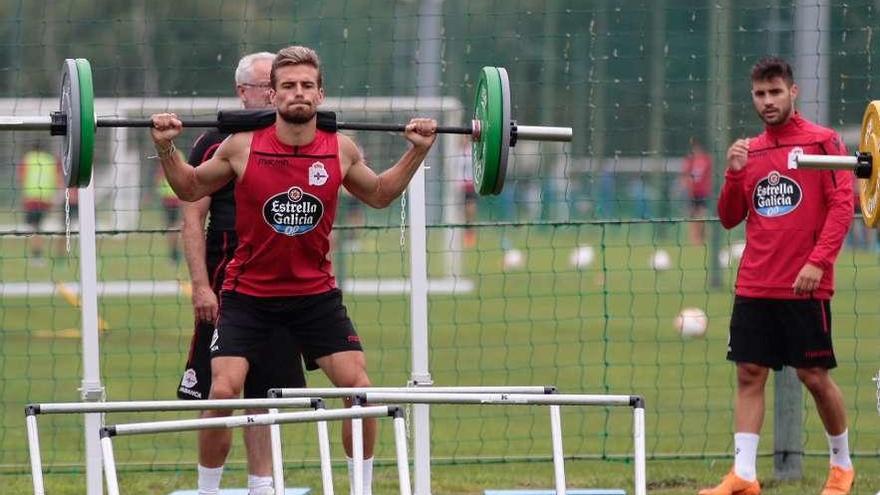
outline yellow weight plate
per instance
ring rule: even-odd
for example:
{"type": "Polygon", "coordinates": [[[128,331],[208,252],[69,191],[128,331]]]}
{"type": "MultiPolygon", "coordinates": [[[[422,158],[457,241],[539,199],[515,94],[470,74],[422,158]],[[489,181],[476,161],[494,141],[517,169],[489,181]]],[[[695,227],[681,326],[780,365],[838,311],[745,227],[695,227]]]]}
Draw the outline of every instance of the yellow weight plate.
{"type": "Polygon", "coordinates": [[[872,170],[870,179],[859,179],[858,188],[861,208],[866,226],[875,227],[880,219],[880,212],[878,208],[880,204],[880,169],[880,101],[872,101],[866,108],[863,118],[858,149],[862,153],[869,153],[872,159],[872,170]]]}

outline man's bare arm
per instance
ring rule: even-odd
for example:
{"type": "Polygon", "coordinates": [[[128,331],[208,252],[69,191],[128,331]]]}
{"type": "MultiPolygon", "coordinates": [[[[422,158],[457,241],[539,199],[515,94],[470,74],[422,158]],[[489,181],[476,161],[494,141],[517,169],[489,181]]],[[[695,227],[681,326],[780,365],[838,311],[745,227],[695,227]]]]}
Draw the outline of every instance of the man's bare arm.
{"type": "Polygon", "coordinates": [[[184,252],[191,280],[191,295],[194,317],[199,321],[215,321],[217,313],[218,302],[211,286],[206,261],[206,246],[204,228],[211,201],[210,196],[194,202],[188,202],[183,205],[183,221],[181,231],[184,247],[184,252]]]}
{"type": "Polygon", "coordinates": [[[197,167],[190,166],[176,150],[172,140],[182,132],[182,124],[174,114],[159,114],[152,116],[153,126],[151,133],[167,181],[178,197],[185,201],[195,201],[214,192],[236,176],[231,159],[237,156],[236,153],[243,142],[242,135],[233,135],[221,144],[214,156],[197,167]]]}
{"type": "Polygon", "coordinates": [[[343,183],[353,195],[374,208],[385,208],[404,191],[421,163],[427,155],[435,139],[436,122],[431,119],[414,119],[407,125],[406,138],[412,144],[396,163],[392,167],[378,175],[367,165],[362,154],[356,144],[344,135],[340,135],[339,140],[341,155],[351,161],[343,183]]]}

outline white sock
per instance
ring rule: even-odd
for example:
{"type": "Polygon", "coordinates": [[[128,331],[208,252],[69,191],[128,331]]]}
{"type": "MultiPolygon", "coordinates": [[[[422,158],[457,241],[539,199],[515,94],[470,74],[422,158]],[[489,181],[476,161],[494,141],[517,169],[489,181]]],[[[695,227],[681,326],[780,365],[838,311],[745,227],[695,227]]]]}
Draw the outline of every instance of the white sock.
{"type": "Polygon", "coordinates": [[[215,468],[208,468],[198,464],[198,495],[214,495],[218,494],[223,470],[223,466],[215,468]]]}
{"type": "Polygon", "coordinates": [[[260,476],[256,475],[248,474],[247,480],[247,484],[248,488],[250,494],[259,493],[257,490],[261,488],[273,486],[273,478],[270,476],[260,476]]]}
{"type": "Polygon", "coordinates": [[[828,439],[830,454],[830,464],[849,469],[853,468],[849,450],[848,441],[848,430],[846,430],[839,435],[835,436],[829,435],[826,431],[826,435],[828,439]]]}
{"type": "Polygon", "coordinates": [[[734,437],[735,449],[735,458],[734,471],[737,476],[745,480],[750,481],[756,480],[756,459],[759,440],[759,435],[752,433],[735,433],[734,437]]]}
{"type": "MultiPolygon", "coordinates": [[[[363,460],[363,495],[372,495],[373,457],[363,460]]],[[[350,485],[350,494],[354,495],[354,463],[353,459],[346,456],[348,466],[348,470],[350,485]]]]}

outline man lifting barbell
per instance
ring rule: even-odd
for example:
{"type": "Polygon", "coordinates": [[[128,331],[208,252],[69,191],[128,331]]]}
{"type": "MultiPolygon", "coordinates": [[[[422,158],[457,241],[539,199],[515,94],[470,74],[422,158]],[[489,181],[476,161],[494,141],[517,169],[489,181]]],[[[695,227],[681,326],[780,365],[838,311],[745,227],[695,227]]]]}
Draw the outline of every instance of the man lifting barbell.
{"type": "MultiPolygon", "coordinates": [[[[292,46],[278,52],[270,72],[272,102],[278,115],[275,124],[257,131],[232,134],[218,149],[212,158],[193,169],[176,154],[173,139],[181,133],[183,123],[173,114],[154,114],[151,134],[168,181],[180,198],[189,201],[200,199],[235,178],[236,229],[240,244],[227,268],[221,300],[218,322],[211,345],[212,377],[211,399],[235,398],[240,396],[248,368],[248,359],[277,328],[286,328],[295,338],[310,370],[320,367],[336,387],[370,387],[361,341],[347,313],[331,267],[329,236],[334,222],[339,186],[343,186],[357,198],[376,209],[386,207],[403,192],[435,141],[436,121],[418,117],[407,123],[404,134],[411,146],[391,168],[378,175],[369,168],[357,144],[347,136],[317,129],[315,114],[324,97],[319,56],[308,47],[292,46]]],[[[222,465],[229,451],[230,431],[217,429],[199,432],[203,464],[208,468],[222,465]]],[[[364,420],[364,493],[370,495],[373,447],[376,435],[376,420],[364,420]]],[[[352,459],[351,423],[346,423],[342,436],[346,454],[352,459]]],[[[229,411],[207,412],[208,417],[228,415],[229,411]]]]}
{"type": "MultiPolygon", "coordinates": [[[[178,399],[208,399],[211,385],[211,360],[209,348],[216,322],[221,289],[227,264],[233,257],[238,244],[235,229],[234,181],[230,181],[213,194],[198,201],[184,203],[181,233],[187,265],[191,276],[192,300],[195,322],[185,367],[177,391],[178,399]]],[[[251,361],[243,390],[245,398],[266,398],[271,387],[306,387],[301,357],[290,353],[289,336],[287,331],[277,331],[261,353],[261,358],[251,361]]],[[[276,54],[265,52],[247,54],[241,58],[235,71],[236,92],[245,109],[271,107],[269,73],[276,54]]],[[[247,484],[250,495],[272,493],[272,465],[269,427],[265,425],[242,429],[248,464],[247,484]]],[[[210,158],[228,135],[212,128],[198,137],[189,155],[188,162],[195,167],[210,158]]],[[[198,491],[210,494],[219,490],[223,467],[208,468],[198,464],[198,491]]],[[[249,415],[264,414],[267,409],[249,409],[244,412],[249,415]]]]}

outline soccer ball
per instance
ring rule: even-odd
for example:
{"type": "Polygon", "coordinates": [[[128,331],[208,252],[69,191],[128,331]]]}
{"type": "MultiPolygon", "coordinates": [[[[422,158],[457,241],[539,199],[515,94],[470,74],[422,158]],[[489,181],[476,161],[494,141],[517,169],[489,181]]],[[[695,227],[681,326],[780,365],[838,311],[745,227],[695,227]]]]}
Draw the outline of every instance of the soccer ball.
{"type": "Polygon", "coordinates": [[[668,252],[662,249],[657,249],[654,253],[651,259],[651,267],[655,270],[668,270],[672,265],[671,258],[668,252]]]}
{"type": "Polygon", "coordinates": [[[745,242],[737,242],[731,245],[730,250],[731,259],[738,262],[742,257],[746,246],[745,242]]]}
{"type": "Polygon", "coordinates": [[[698,308],[691,307],[682,309],[678,316],[674,319],[674,325],[677,331],[684,337],[701,337],[706,333],[708,322],[708,318],[704,311],[698,308]]]}
{"type": "Polygon", "coordinates": [[[719,262],[722,267],[726,267],[730,266],[731,259],[731,255],[730,250],[726,248],[722,248],[718,254],[718,258],[719,262]]]}
{"type": "Polygon", "coordinates": [[[745,242],[736,242],[729,247],[731,248],[723,248],[720,250],[718,255],[721,266],[730,266],[735,263],[737,263],[741,260],[745,247],[745,242]]]}
{"type": "Polygon", "coordinates": [[[503,259],[503,266],[505,270],[512,270],[522,268],[525,263],[525,257],[523,253],[517,249],[513,248],[505,251],[503,259]]]}
{"type": "Polygon", "coordinates": [[[595,254],[592,246],[586,245],[575,248],[571,253],[569,259],[569,264],[576,268],[585,268],[591,265],[594,259],[595,254]]]}

